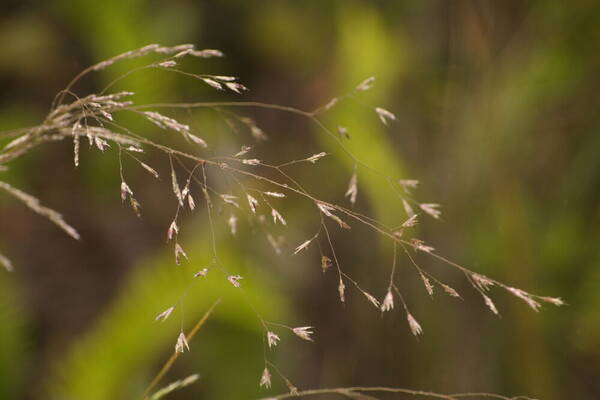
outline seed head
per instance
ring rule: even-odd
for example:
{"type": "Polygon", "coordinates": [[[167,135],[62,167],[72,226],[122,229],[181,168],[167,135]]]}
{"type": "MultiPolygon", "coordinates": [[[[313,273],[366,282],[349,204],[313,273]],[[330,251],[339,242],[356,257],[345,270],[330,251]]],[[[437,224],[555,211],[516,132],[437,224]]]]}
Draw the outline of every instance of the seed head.
{"type": "Polygon", "coordinates": [[[441,212],[439,209],[440,205],[439,204],[431,203],[426,203],[422,204],[419,204],[419,206],[423,211],[431,216],[436,219],[440,219],[441,212]]]}
{"type": "Polygon", "coordinates": [[[411,205],[404,199],[402,199],[403,206],[408,217],[411,217],[416,214],[415,213],[411,205]]]}
{"type": "Polygon", "coordinates": [[[194,274],[194,278],[199,277],[206,277],[209,271],[208,268],[204,268],[194,274]]]}
{"type": "Polygon", "coordinates": [[[294,255],[298,253],[303,250],[304,250],[309,246],[313,239],[309,239],[301,244],[295,248],[294,253],[294,255]]]}
{"type": "Polygon", "coordinates": [[[374,80],[375,82],[375,76],[374,78],[373,76],[368,78],[359,84],[356,88],[357,91],[365,91],[370,90],[373,86],[374,80]]]}
{"type": "Polygon", "coordinates": [[[413,314],[407,313],[407,318],[411,332],[414,336],[418,336],[418,335],[422,334],[422,329],[420,325],[417,321],[412,315],[413,314]]]}
{"type": "Polygon", "coordinates": [[[261,376],[260,383],[261,388],[263,386],[267,389],[269,389],[271,386],[271,375],[267,367],[265,367],[261,376]]]}
{"type": "Polygon", "coordinates": [[[172,306],[155,317],[155,320],[158,321],[163,321],[167,319],[175,309],[175,306],[172,306]]]}
{"type": "Polygon", "coordinates": [[[287,226],[287,222],[286,221],[277,210],[273,208],[271,212],[273,219],[274,223],[277,223],[278,220],[282,225],[287,226]]]}
{"type": "Polygon", "coordinates": [[[381,307],[380,306],[380,304],[378,300],[373,296],[367,292],[363,291],[362,292],[369,301],[370,302],[377,308],[381,307]]]}
{"type": "Polygon", "coordinates": [[[120,190],[121,188],[121,197],[122,201],[125,201],[128,195],[133,197],[133,193],[129,186],[128,186],[126,182],[123,181],[122,180],[120,190]]]}
{"type": "Polygon", "coordinates": [[[244,155],[249,152],[252,148],[252,147],[244,145],[243,144],[240,151],[233,156],[236,158],[240,156],[244,155]]]}
{"type": "Polygon", "coordinates": [[[356,199],[358,191],[357,184],[357,175],[356,170],[355,170],[350,180],[348,189],[347,190],[345,194],[346,197],[349,197],[350,202],[353,206],[356,202],[356,199]]]}
{"type": "Polygon", "coordinates": [[[168,68],[169,68],[173,67],[177,65],[177,62],[170,60],[169,61],[165,61],[158,64],[159,67],[168,68]]]}
{"type": "Polygon", "coordinates": [[[221,194],[220,196],[225,203],[235,206],[236,208],[240,208],[240,207],[236,200],[237,198],[237,197],[232,195],[226,194],[221,194]]]}
{"type": "Polygon", "coordinates": [[[394,301],[392,292],[390,287],[381,305],[381,311],[383,312],[392,310],[394,307],[394,301]]]}
{"type": "Polygon", "coordinates": [[[293,333],[304,340],[308,341],[312,341],[314,340],[310,337],[313,333],[312,331],[313,327],[309,326],[304,326],[306,327],[297,327],[292,329],[293,333]]]}
{"type": "Polygon", "coordinates": [[[398,180],[399,183],[407,193],[410,193],[409,189],[416,189],[419,183],[419,181],[417,180],[408,179],[398,180]]]}
{"type": "Polygon", "coordinates": [[[322,153],[315,154],[308,158],[306,160],[314,164],[315,163],[319,160],[327,155],[328,154],[324,152],[320,152],[322,153]]]}
{"type": "Polygon", "coordinates": [[[237,231],[237,217],[233,214],[231,214],[227,222],[230,228],[230,230],[232,235],[235,235],[237,231]]]}
{"type": "Polygon", "coordinates": [[[340,277],[339,281],[338,290],[340,300],[343,304],[345,301],[345,285],[341,277],[340,277]]]}
{"type": "Polygon", "coordinates": [[[486,305],[494,314],[499,315],[499,313],[495,305],[491,299],[486,295],[482,294],[484,298],[484,301],[486,305]]]}
{"type": "Polygon", "coordinates": [[[239,281],[244,278],[239,275],[229,275],[227,279],[234,287],[239,288],[241,284],[240,283],[239,281]]]}
{"type": "Polygon", "coordinates": [[[258,205],[258,201],[253,197],[251,195],[247,194],[247,197],[248,203],[253,214],[256,214],[256,209],[258,205]]]}
{"type": "Polygon", "coordinates": [[[169,227],[167,234],[168,240],[170,240],[172,239],[174,235],[178,234],[179,230],[176,220],[173,220],[170,226],[169,227]]]}
{"type": "Polygon", "coordinates": [[[185,334],[182,332],[180,332],[175,347],[175,351],[179,353],[184,353],[185,349],[190,350],[185,334]]]}
{"type": "Polygon", "coordinates": [[[175,246],[175,260],[177,265],[180,265],[182,256],[188,259],[187,255],[179,244],[180,243],[176,243],[175,246]]]}
{"type": "Polygon", "coordinates": [[[267,340],[269,348],[276,346],[280,340],[279,336],[276,334],[270,331],[268,331],[267,334],[267,340]]]}
{"type": "Polygon", "coordinates": [[[333,264],[331,259],[327,256],[323,255],[321,258],[321,267],[324,274],[333,264]]]}
{"type": "Polygon", "coordinates": [[[388,125],[388,120],[396,120],[396,116],[394,114],[387,110],[383,108],[377,107],[375,110],[379,118],[384,125],[388,125]]]}
{"type": "Polygon", "coordinates": [[[270,197],[283,198],[285,197],[285,194],[277,192],[264,192],[264,194],[270,196],[270,197]]]}

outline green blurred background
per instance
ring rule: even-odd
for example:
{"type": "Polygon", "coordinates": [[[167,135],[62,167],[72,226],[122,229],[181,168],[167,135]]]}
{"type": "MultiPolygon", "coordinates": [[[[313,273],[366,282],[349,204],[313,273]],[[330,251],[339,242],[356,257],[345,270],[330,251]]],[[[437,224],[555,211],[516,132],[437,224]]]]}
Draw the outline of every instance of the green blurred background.
{"type": "MultiPolygon", "coordinates": [[[[286,254],[275,255],[259,226],[241,215],[239,234],[231,238],[225,225],[228,213],[216,217],[219,253],[231,270],[242,275],[248,299],[266,319],[316,327],[316,343],[303,342],[281,331],[282,343],[269,355],[299,388],[383,385],[447,392],[483,391],[548,399],[600,399],[600,116],[600,51],[599,3],[595,1],[255,1],[4,1],[0,16],[0,130],[38,124],[45,116],[55,93],[86,66],[142,45],[193,43],[199,48],[221,48],[226,59],[186,61],[185,70],[238,76],[251,90],[240,98],[312,109],[347,91],[372,74],[378,78],[372,91],[339,104],[323,119],[328,126],[345,125],[352,136],[346,144],[360,159],[389,175],[422,180],[417,199],[444,205],[443,222],[425,220],[418,233],[446,256],[501,281],[537,294],[563,297],[568,307],[545,307],[539,314],[501,291],[493,294],[503,318],[492,316],[463,277],[441,263],[419,256],[419,263],[462,293],[464,302],[437,293],[430,299],[408,262],[402,257],[397,279],[425,334],[415,340],[398,310],[383,317],[351,287],[345,307],[337,299],[335,274],[321,274],[318,251],[291,257],[292,248],[313,234],[319,218],[304,201],[278,202],[291,227],[274,231],[287,236],[286,254]],[[398,121],[386,129],[366,105],[385,107],[398,115],[398,121]]],[[[163,383],[195,373],[202,375],[198,383],[172,395],[173,399],[249,399],[287,390],[275,376],[272,392],[257,388],[262,368],[262,328],[241,294],[216,276],[188,288],[189,276],[211,260],[207,222],[201,211],[183,220],[181,241],[192,262],[176,268],[164,235],[176,208],[166,177],[157,183],[135,164],[126,164],[127,179],[145,210],[141,222],[119,200],[119,176],[116,152],[83,151],[80,169],[72,167],[71,143],[46,145],[14,163],[0,177],[31,193],[59,211],[83,234],[77,243],[12,199],[0,195],[0,251],[14,260],[15,273],[0,273],[0,399],[137,399],[171,351],[181,323],[180,313],[161,325],[152,322],[155,315],[177,301],[185,291],[183,325],[190,327],[218,296],[224,300],[163,383]]],[[[254,118],[271,137],[252,154],[273,164],[325,151],[333,154],[316,165],[289,169],[294,176],[322,199],[346,204],[343,197],[354,163],[306,119],[266,110],[240,110],[242,115],[254,118]]],[[[382,239],[359,227],[348,233],[332,229],[340,262],[367,290],[381,298],[385,293],[391,260],[390,248],[382,239]]],[[[175,75],[146,71],[121,82],[118,88],[134,91],[136,103],[163,101],[212,101],[241,99],[175,75]]],[[[402,222],[402,205],[380,178],[360,168],[358,210],[387,221],[402,222]]],[[[217,111],[205,110],[182,116],[211,144],[215,154],[231,154],[252,140],[246,133],[229,130],[217,111]]],[[[120,64],[85,79],[76,89],[80,93],[92,92],[143,61],[120,64]]],[[[165,137],[140,121],[123,119],[132,128],[159,141],[165,137]]],[[[143,158],[168,177],[168,160],[156,153],[143,158]]]]}

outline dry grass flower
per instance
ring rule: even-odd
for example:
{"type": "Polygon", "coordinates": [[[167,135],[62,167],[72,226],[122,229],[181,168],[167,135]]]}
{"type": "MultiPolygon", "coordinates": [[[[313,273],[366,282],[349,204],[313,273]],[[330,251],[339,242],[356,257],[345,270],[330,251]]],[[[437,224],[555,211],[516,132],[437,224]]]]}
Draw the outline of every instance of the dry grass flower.
{"type": "MultiPolygon", "coordinates": [[[[116,56],[88,67],[78,75],[57,95],[50,111],[43,122],[38,126],[3,134],[13,139],[0,150],[0,171],[5,171],[8,163],[25,155],[33,149],[46,143],[67,140],[72,143],[74,166],[82,164],[81,141],[86,141],[100,152],[119,152],[120,200],[127,201],[136,215],[141,216],[142,207],[125,179],[123,158],[131,159],[158,180],[160,173],[142,160],[146,149],[158,150],[169,162],[170,174],[175,214],[167,230],[167,241],[174,240],[175,264],[189,258],[179,243],[180,224],[186,223],[181,212],[187,206],[191,212],[198,206],[191,193],[196,193],[199,205],[205,205],[212,244],[212,262],[192,277],[206,277],[210,268],[223,274],[231,285],[243,292],[240,283],[242,276],[231,274],[218,256],[215,229],[216,223],[224,223],[233,235],[244,228],[245,221],[249,220],[264,233],[275,252],[282,254],[287,239],[269,230],[281,229],[276,224],[289,225],[280,212],[269,202],[283,202],[297,196],[313,205],[319,221],[318,232],[294,248],[293,255],[304,251],[310,255],[317,247],[321,254],[320,262],[323,273],[333,267],[338,275],[337,291],[342,304],[356,287],[368,301],[382,312],[393,311],[395,298],[404,308],[410,332],[415,336],[423,334],[422,327],[408,310],[407,302],[396,285],[395,278],[397,250],[403,250],[430,295],[438,284],[448,296],[461,298],[456,291],[417,263],[411,254],[421,252],[463,275],[472,288],[483,296],[483,302],[495,315],[500,313],[487,293],[491,287],[501,288],[522,300],[536,312],[543,302],[559,306],[565,303],[559,298],[534,295],[477,273],[438,254],[434,247],[415,237],[411,228],[418,224],[421,215],[441,219],[440,205],[436,203],[420,203],[412,195],[419,185],[419,180],[387,176],[385,172],[375,171],[351,153],[344,143],[351,138],[346,128],[338,126],[336,131],[330,130],[320,117],[351,95],[356,95],[373,88],[375,77],[367,78],[346,95],[333,98],[322,107],[309,111],[269,103],[228,101],[191,103],[133,104],[131,92],[108,92],[113,84],[129,74],[119,77],[98,94],[78,96],[73,93],[72,87],[87,74],[105,69],[122,60],[150,57],[159,58],[142,67],[190,77],[215,89],[237,95],[248,89],[235,76],[202,74],[180,70],[184,57],[210,58],[224,56],[221,51],[213,49],[198,50],[192,45],[163,46],[152,44],[116,56]],[[241,158],[254,149],[246,144],[232,157],[205,157],[201,155],[210,144],[193,132],[193,127],[176,119],[175,111],[205,108],[216,110],[227,108],[228,124],[241,127],[258,143],[269,138],[254,120],[231,110],[252,107],[288,113],[304,117],[336,141],[355,166],[345,192],[340,194],[341,198],[347,197],[352,207],[356,204],[359,189],[358,170],[375,172],[387,182],[407,215],[404,221],[380,221],[342,206],[334,201],[327,201],[306,190],[302,184],[286,172],[285,167],[299,164],[316,163],[329,154],[322,152],[278,165],[269,165],[269,158],[241,158]],[[360,224],[393,244],[394,255],[387,292],[382,302],[361,288],[356,280],[343,268],[330,234],[332,222],[340,228],[347,229],[360,224]],[[135,114],[149,125],[165,131],[164,141],[180,134],[191,148],[189,152],[158,142],[132,131],[119,122],[122,113],[135,114]],[[236,184],[224,189],[215,176],[217,172],[236,184]],[[273,225],[265,223],[269,217],[260,213],[270,208],[273,225]],[[245,198],[249,207],[240,207],[240,199],[245,198]],[[212,199],[217,198],[223,203],[214,204],[212,199]],[[223,209],[229,217],[220,216],[223,209]],[[352,290],[346,291],[346,282],[352,290]]],[[[81,236],[58,212],[40,204],[40,200],[0,180],[0,189],[50,221],[76,240],[81,236]]],[[[291,393],[274,397],[278,399],[314,393],[335,393],[354,398],[368,398],[366,388],[343,388],[326,391],[300,391],[268,361],[265,354],[265,366],[259,384],[269,389],[271,385],[271,374],[266,363],[284,380],[291,393]]],[[[271,323],[291,329],[294,334],[304,340],[313,342],[313,326],[292,327],[271,323]]],[[[268,323],[256,312],[259,321],[265,329],[268,348],[277,346],[280,337],[268,328],[268,323]]],[[[387,125],[396,120],[394,113],[380,107],[372,107],[383,124],[387,125]]],[[[175,345],[176,353],[184,352],[189,346],[185,335],[181,330],[175,345]]],[[[165,321],[174,310],[174,305],[156,316],[157,321],[165,321]]],[[[10,272],[14,265],[0,253],[0,263],[10,272]]],[[[415,394],[408,390],[381,388],[393,392],[415,394]]]]}

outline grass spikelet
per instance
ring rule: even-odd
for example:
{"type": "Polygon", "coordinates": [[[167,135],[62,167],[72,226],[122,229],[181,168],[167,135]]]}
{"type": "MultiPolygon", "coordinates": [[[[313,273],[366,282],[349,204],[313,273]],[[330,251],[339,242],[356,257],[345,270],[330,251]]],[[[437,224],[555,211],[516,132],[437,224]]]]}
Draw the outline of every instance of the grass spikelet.
{"type": "Polygon", "coordinates": [[[310,162],[314,164],[319,160],[327,155],[328,154],[324,152],[320,152],[320,153],[315,154],[307,158],[306,161],[310,162]]]}
{"type": "Polygon", "coordinates": [[[328,269],[329,269],[332,267],[333,263],[331,259],[327,256],[323,255],[321,258],[321,268],[324,274],[328,269]]]}
{"type": "Polygon", "coordinates": [[[239,275],[229,275],[227,279],[234,287],[238,288],[241,286],[240,281],[243,277],[239,275]]]}
{"type": "Polygon", "coordinates": [[[172,306],[170,307],[156,316],[155,319],[157,321],[165,321],[172,313],[175,309],[175,306],[172,306]]]}
{"type": "Polygon", "coordinates": [[[312,332],[313,327],[311,326],[305,326],[303,327],[296,327],[292,329],[293,333],[297,336],[304,340],[309,341],[315,341],[312,339],[313,331],[312,332]]]}
{"type": "Polygon", "coordinates": [[[391,311],[394,307],[394,300],[391,288],[389,288],[381,304],[381,310],[382,312],[391,311]]]}
{"type": "Polygon", "coordinates": [[[267,367],[265,367],[262,373],[260,380],[260,386],[263,387],[263,386],[267,389],[269,389],[271,386],[271,375],[267,367]]]}
{"type": "Polygon", "coordinates": [[[181,261],[181,257],[183,257],[188,260],[188,256],[178,242],[175,245],[175,257],[176,265],[180,265],[181,261]]]}
{"type": "Polygon", "coordinates": [[[171,170],[172,186],[172,190],[176,197],[178,201],[180,206],[183,207],[183,198],[181,190],[178,183],[176,174],[175,170],[171,164],[171,170]]]}
{"type": "Polygon", "coordinates": [[[279,336],[273,332],[269,331],[267,333],[267,341],[269,348],[277,346],[277,345],[280,340],[279,336]]]}
{"type": "Polygon", "coordinates": [[[423,331],[420,325],[416,319],[414,318],[412,314],[408,313],[407,314],[407,319],[411,333],[415,336],[422,335],[423,331]]]}
{"type": "Polygon", "coordinates": [[[0,263],[7,271],[12,272],[14,269],[14,267],[11,261],[5,256],[1,253],[0,254],[0,263]]]}
{"type": "Polygon", "coordinates": [[[307,240],[296,247],[294,251],[294,255],[307,248],[313,240],[315,238],[310,238],[312,239],[307,240]]]}
{"type": "Polygon", "coordinates": [[[394,114],[387,110],[383,108],[379,107],[378,106],[375,110],[379,118],[383,124],[387,126],[389,120],[393,120],[392,121],[396,120],[396,116],[394,114]]]}
{"type": "Polygon", "coordinates": [[[357,91],[366,91],[370,90],[373,86],[374,80],[375,82],[375,77],[371,76],[360,83],[355,89],[357,91]]]}
{"type": "Polygon", "coordinates": [[[256,215],[256,211],[258,204],[258,200],[250,195],[248,193],[247,195],[247,199],[250,209],[254,215],[255,213],[256,215]]]}
{"type": "Polygon", "coordinates": [[[486,305],[494,314],[498,316],[500,315],[494,303],[489,296],[485,295],[486,294],[481,293],[484,299],[484,301],[486,305]]]}
{"type": "Polygon", "coordinates": [[[230,231],[232,235],[235,235],[237,231],[237,217],[233,214],[231,214],[227,221],[230,231]]]}
{"type": "Polygon", "coordinates": [[[282,225],[287,226],[287,222],[286,221],[283,217],[276,209],[272,208],[271,213],[273,218],[273,222],[276,223],[277,223],[278,220],[282,225]]]}
{"type": "Polygon", "coordinates": [[[343,304],[345,301],[345,289],[346,287],[341,277],[340,276],[338,287],[338,292],[340,300],[343,304]]]}
{"type": "Polygon", "coordinates": [[[175,352],[178,353],[183,353],[187,348],[188,352],[190,349],[186,336],[183,331],[181,331],[177,339],[177,341],[175,347],[175,352]]]}
{"type": "Polygon", "coordinates": [[[340,218],[331,212],[336,209],[324,203],[318,201],[317,206],[322,213],[339,224],[339,226],[345,229],[350,229],[350,226],[346,223],[340,218]]]}
{"type": "Polygon", "coordinates": [[[356,167],[355,169],[352,176],[351,177],[348,188],[345,194],[345,196],[349,198],[350,203],[354,206],[356,202],[356,199],[358,191],[357,182],[358,184],[357,176],[356,167]]]}
{"type": "Polygon", "coordinates": [[[12,186],[5,182],[0,181],[0,189],[3,189],[10,194],[24,203],[29,208],[40,215],[45,217],[59,227],[70,236],[77,240],[81,239],[79,233],[70,225],[66,222],[61,214],[56,211],[42,205],[40,203],[38,199],[12,186]]]}

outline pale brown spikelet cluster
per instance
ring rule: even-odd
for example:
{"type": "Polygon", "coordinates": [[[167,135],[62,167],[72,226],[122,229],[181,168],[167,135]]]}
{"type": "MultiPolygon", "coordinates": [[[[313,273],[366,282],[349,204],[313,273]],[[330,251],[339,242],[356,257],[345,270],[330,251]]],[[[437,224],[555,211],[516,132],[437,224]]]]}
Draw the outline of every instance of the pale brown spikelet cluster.
{"type": "Polygon", "coordinates": [[[373,86],[374,80],[375,82],[375,77],[369,77],[359,84],[356,88],[357,91],[365,91],[370,90],[373,86]]]}
{"type": "Polygon", "coordinates": [[[209,271],[209,269],[208,268],[204,268],[194,274],[193,276],[194,278],[201,277],[206,277],[209,271]]]}
{"type": "Polygon", "coordinates": [[[444,290],[449,296],[459,298],[461,297],[459,293],[453,288],[445,284],[440,283],[442,284],[441,285],[444,290]]]}
{"type": "Polygon", "coordinates": [[[380,107],[376,107],[375,110],[379,118],[383,124],[388,125],[388,122],[396,120],[396,116],[392,113],[389,111],[385,109],[380,107]]]}
{"type": "Polygon", "coordinates": [[[188,352],[190,349],[186,336],[183,332],[180,332],[180,333],[177,339],[175,347],[175,352],[179,353],[183,353],[187,348],[188,352]]]}
{"type": "Polygon", "coordinates": [[[369,293],[365,291],[361,291],[370,303],[374,305],[376,308],[380,308],[380,304],[378,300],[372,295],[369,293]]]}
{"type": "Polygon", "coordinates": [[[11,261],[5,256],[1,253],[0,254],[0,264],[8,271],[13,271],[14,269],[14,267],[11,261]]]}
{"type": "Polygon", "coordinates": [[[240,207],[237,201],[237,196],[226,194],[222,194],[220,197],[224,202],[237,208],[241,208],[240,207]]]}
{"type": "Polygon", "coordinates": [[[541,304],[534,299],[533,296],[523,290],[511,287],[506,288],[517,297],[521,299],[527,303],[533,310],[537,312],[541,306],[541,304]]]}
{"type": "MultiPolygon", "coordinates": [[[[81,143],[87,141],[91,149],[108,154],[118,150],[121,200],[128,201],[136,215],[141,216],[141,205],[134,196],[136,185],[126,182],[124,171],[130,159],[156,179],[170,174],[171,201],[175,212],[166,232],[168,241],[174,246],[175,264],[179,265],[188,256],[180,243],[180,225],[185,226],[185,214],[204,207],[213,245],[212,262],[188,278],[205,278],[210,270],[220,271],[234,288],[240,288],[243,277],[232,273],[219,261],[216,228],[220,223],[234,235],[249,227],[260,234],[281,257],[290,257],[285,227],[292,228],[298,216],[284,207],[291,197],[298,197],[310,204],[319,223],[318,230],[294,248],[294,256],[304,251],[308,257],[319,250],[321,259],[314,259],[324,273],[330,270],[337,271],[337,293],[342,304],[357,291],[372,305],[387,316],[395,308],[403,307],[410,332],[415,336],[422,335],[423,329],[409,309],[395,278],[397,250],[403,250],[410,268],[414,267],[428,295],[442,293],[455,298],[461,298],[458,292],[417,263],[420,257],[433,257],[461,274],[483,298],[483,303],[495,314],[500,314],[489,294],[491,288],[503,289],[538,312],[543,302],[559,306],[565,303],[559,298],[537,296],[494,280],[438,255],[434,247],[415,237],[414,227],[427,218],[441,219],[441,206],[434,202],[419,202],[413,194],[419,186],[419,180],[387,176],[384,171],[373,171],[385,178],[398,201],[393,206],[407,213],[403,221],[379,221],[355,211],[359,190],[358,168],[371,169],[345,148],[346,140],[351,140],[347,128],[341,125],[330,131],[320,119],[321,114],[339,106],[349,97],[372,89],[375,77],[368,77],[345,95],[335,97],[316,110],[308,111],[268,104],[238,102],[134,105],[132,92],[109,93],[110,84],[102,93],[76,97],[71,103],[65,101],[66,95],[80,78],[90,72],[102,70],[121,60],[145,57],[155,57],[145,67],[194,78],[199,83],[232,95],[243,94],[247,89],[235,76],[181,71],[184,57],[210,58],[224,56],[221,51],[213,49],[198,50],[192,45],[163,46],[152,44],[116,56],[92,66],[81,73],[58,95],[52,109],[41,125],[23,131],[0,150],[0,171],[5,170],[4,165],[42,144],[55,141],[72,140],[73,162],[77,168],[82,162],[81,143]],[[258,154],[260,146],[241,145],[234,156],[201,157],[208,144],[185,119],[187,113],[175,114],[176,109],[210,108],[226,115],[225,122],[238,134],[238,127],[259,143],[269,138],[253,119],[234,111],[237,105],[292,112],[315,122],[342,147],[354,166],[346,189],[332,199],[320,199],[284,168],[295,164],[319,172],[324,163],[316,164],[329,154],[317,149],[313,155],[273,166],[269,154],[258,154]],[[345,270],[330,234],[330,229],[347,229],[361,225],[390,242],[394,247],[394,260],[387,289],[381,301],[367,291],[345,270]],[[167,131],[160,140],[172,140],[173,131],[185,139],[188,148],[178,149],[135,132],[120,124],[120,114],[127,111],[148,122],[147,126],[167,131]],[[170,171],[159,172],[142,159],[146,149],[158,150],[169,161],[170,171]],[[346,198],[352,209],[340,205],[346,198]],[[290,224],[282,215],[290,216],[290,224]]],[[[55,224],[76,240],[80,235],[58,212],[41,205],[39,200],[0,180],[0,188],[55,224]]],[[[271,325],[258,316],[266,332],[266,345],[270,349],[277,348],[280,338],[270,326],[286,327],[301,340],[313,341],[313,326],[290,327],[280,324],[271,325]]],[[[281,375],[291,394],[298,393],[297,389],[265,356],[265,366],[260,379],[260,386],[271,387],[271,370],[281,375]]],[[[372,107],[379,120],[387,126],[398,118],[395,114],[383,107],[372,107]]],[[[185,334],[181,331],[176,341],[175,351],[180,353],[190,349],[185,334]]],[[[172,306],[156,315],[155,320],[166,321],[176,308],[172,306]]],[[[0,253],[0,262],[8,271],[13,269],[12,263],[0,253]]],[[[207,284],[211,279],[199,279],[197,284],[207,284]]]]}
{"type": "Polygon", "coordinates": [[[231,275],[227,277],[228,280],[234,287],[239,288],[241,285],[240,280],[244,278],[243,277],[239,275],[231,275]]]}
{"type": "Polygon", "coordinates": [[[347,128],[342,126],[340,126],[338,125],[336,129],[339,136],[342,138],[346,139],[350,139],[350,135],[347,128]]]}
{"type": "Polygon", "coordinates": [[[260,386],[263,387],[263,386],[267,389],[269,389],[271,386],[271,375],[267,367],[265,367],[262,373],[260,380],[260,386]]]}
{"type": "Polygon", "coordinates": [[[351,177],[348,188],[345,194],[345,196],[349,198],[350,203],[353,205],[356,203],[356,200],[358,192],[358,180],[357,176],[356,169],[351,177]]]}
{"type": "Polygon", "coordinates": [[[391,290],[391,288],[389,288],[381,304],[381,312],[390,311],[394,308],[394,301],[393,294],[391,290]]]}
{"type": "Polygon", "coordinates": [[[172,306],[170,307],[156,316],[155,319],[157,321],[165,321],[172,313],[175,309],[175,306],[172,306]]]}
{"type": "Polygon", "coordinates": [[[264,194],[271,197],[282,198],[286,197],[284,193],[277,192],[273,192],[267,191],[268,192],[264,192],[264,194]]]}
{"type": "Polygon", "coordinates": [[[414,318],[412,314],[408,313],[407,316],[408,323],[411,331],[414,336],[418,336],[419,335],[423,332],[421,327],[417,320],[414,318]]]}
{"type": "Polygon", "coordinates": [[[29,208],[40,215],[45,217],[59,227],[70,236],[75,239],[79,240],[81,235],[70,225],[66,222],[61,214],[56,211],[42,205],[38,199],[16,188],[5,182],[0,181],[0,188],[7,192],[25,204],[29,208]]]}
{"type": "Polygon", "coordinates": [[[419,180],[409,179],[402,179],[398,181],[398,182],[404,190],[409,194],[411,189],[416,189],[419,184],[419,180]]]}
{"type": "Polygon", "coordinates": [[[182,257],[186,259],[188,259],[188,257],[187,255],[179,243],[176,243],[175,246],[175,261],[177,265],[180,265],[181,263],[182,257]]]}
{"type": "Polygon", "coordinates": [[[293,328],[293,333],[302,339],[308,341],[313,341],[312,337],[313,331],[312,332],[313,327],[309,326],[305,326],[301,327],[297,327],[293,328]]]}
{"type": "Polygon", "coordinates": [[[240,148],[242,149],[232,157],[236,158],[239,157],[248,153],[252,148],[252,147],[244,145],[240,148]]]}
{"type": "Polygon", "coordinates": [[[328,256],[322,255],[321,258],[321,268],[323,272],[324,273],[331,268],[333,264],[332,260],[328,256]]]}
{"type": "Polygon", "coordinates": [[[440,205],[439,204],[429,203],[422,203],[424,204],[419,204],[419,206],[424,212],[428,214],[434,218],[439,219],[441,215],[441,211],[439,209],[440,205]]]}
{"type": "Polygon", "coordinates": [[[342,278],[340,277],[338,285],[338,292],[340,300],[343,304],[345,301],[345,289],[346,287],[344,283],[342,278]]]}
{"type": "Polygon", "coordinates": [[[287,222],[283,217],[276,209],[272,208],[271,213],[273,218],[273,222],[275,223],[280,222],[282,225],[287,226],[287,222]]]}
{"type": "Polygon", "coordinates": [[[328,154],[324,152],[320,152],[320,153],[315,154],[307,158],[306,161],[310,162],[314,164],[315,163],[319,160],[327,155],[328,154]]]}
{"type": "Polygon", "coordinates": [[[258,206],[258,200],[252,196],[248,194],[247,195],[247,200],[250,208],[253,214],[256,214],[256,210],[258,206]]]}
{"type": "Polygon", "coordinates": [[[324,215],[333,220],[341,227],[345,229],[350,229],[350,226],[339,217],[333,213],[336,209],[332,206],[324,203],[322,202],[317,202],[317,206],[318,208],[324,215]]]}
{"type": "Polygon", "coordinates": [[[280,340],[279,336],[273,332],[269,331],[267,333],[267,340],[269,348],[277,346],[277,345],[280,340]]]}
{"type": "Polygon", "coordinates": [[[253,166],[260,165],[261,163],[261,161],[257,159],[243,159],[242,162],[244,164],[253,166]]]}
{"type": "Polygon", "coordinates": [[[314,239],[309,239],[302,243],[294,249],[294,254],[300,253],[299,252],[306,249],[310,244],[313,240],[314,239]]]}
{"type": "Polygon", "coordinates": [[[499,313],[494,303],[488,295],[482,294],[485,304],[494,314],[499,315],[499,313]]]}
{"type": "Polygon", "coordinates": [[[407,216],[411,217],[415,215],[414,209],[412,207],[408,201],[404,199],[402,199],[402,203],[407,216]]]}

